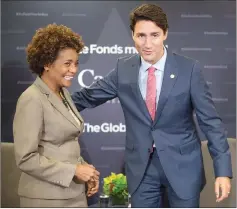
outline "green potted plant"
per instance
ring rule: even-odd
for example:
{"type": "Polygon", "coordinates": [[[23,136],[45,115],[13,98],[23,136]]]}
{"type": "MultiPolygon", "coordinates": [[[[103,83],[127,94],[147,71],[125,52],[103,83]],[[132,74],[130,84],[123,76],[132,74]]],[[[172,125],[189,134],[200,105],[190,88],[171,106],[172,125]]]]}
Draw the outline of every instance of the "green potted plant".
{"type": "Polygon", "coordinates": [[[121,173],[120,174],[116,174],[112,172],[111,175],[103,179],[104,180],[103,189],[104,194],[105,194],[110,196],[112,205],[126,205],[127,203],[128,198],[128,194],[127,181],[126,176],[121,173]]]}

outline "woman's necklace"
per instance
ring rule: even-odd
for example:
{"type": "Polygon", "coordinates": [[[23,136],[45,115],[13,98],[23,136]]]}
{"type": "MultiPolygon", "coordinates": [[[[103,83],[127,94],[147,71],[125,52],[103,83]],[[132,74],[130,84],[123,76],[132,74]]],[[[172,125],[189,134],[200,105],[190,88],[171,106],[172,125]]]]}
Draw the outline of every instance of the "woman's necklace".
{"type": "Polygon", "coordinates": [[[63,94],[61,90],[59,93],[61,98],[62,98],[62,101],[65,106],[69,111],[70,109],[70,108],[69,104],[63,94]]]}

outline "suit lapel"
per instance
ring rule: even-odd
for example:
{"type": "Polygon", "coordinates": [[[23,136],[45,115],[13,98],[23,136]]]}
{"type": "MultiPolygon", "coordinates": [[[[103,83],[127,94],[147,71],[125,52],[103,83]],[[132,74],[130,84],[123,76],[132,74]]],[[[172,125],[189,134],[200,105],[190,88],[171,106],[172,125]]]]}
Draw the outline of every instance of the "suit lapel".
{"type": "Polygon", "coordinates": [[[156,116],[155,115],[154,125],[158,122],[164,107],[168,99],[170,93],[172,89],[173,88],[178,76],[178,69],[172,53],[167,50],[167,58],[165,66],[163,80],[161,90],[157,107],[156,116]]]}
{"type": "Polygon", "coordinates": [[[139,106],[140,106],[145,116],[148,120],[152,121],[151,117],[148,111],[147,106],[142,96],[139,85],[138,80],[139,82],[139,77],[140,61],[141,63],[140,56],[136,54],[131,65],[131,70],[127,70],[129,71],[127,72],[131,74],[127,75],[131,78],[131,82],[130,85],[136,98],[138,99],[139,106]]]}
{"type": "Polygon", "coordinates": [[[66,89],[64,88],[62,88],[63,90],[64,95],[69,104],[69,105],[71,108],[73,112],[79,120],[83,123],[85,121],[83,119],[77,110],[72,100],[70,95],[66,89]]]}
{"type": "Polygon", "coordinates": [[[80,129],[79,125],[75,120],[71,114],[67,109],[63,103],[49,87],[38,77],[37,78],[35,82],[36,85],[41,91],[43,93],[46,95],[48,100],[55,108],[56,109],[70,122],[77,128],[80,129]]]}
{"type": "Polygon", "coordinates": [[[79,129],[80,128],[78,123],[75,120],[71,114],[67,109],[63,103],[56,95],[52,94],[50,94],[48,98],[49,102],[59,111],[62,115],[76,127],[79,129]]]}

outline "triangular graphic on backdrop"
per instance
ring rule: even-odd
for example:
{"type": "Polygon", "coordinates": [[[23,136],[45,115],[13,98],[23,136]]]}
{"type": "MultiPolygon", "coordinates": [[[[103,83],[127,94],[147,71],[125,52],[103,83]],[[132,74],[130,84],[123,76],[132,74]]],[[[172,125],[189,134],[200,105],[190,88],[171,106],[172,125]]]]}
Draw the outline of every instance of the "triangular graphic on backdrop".
{"type": "Polygon", "coordinates": [[[94,80],[106,75],[110,71],[115,67],[117,58],[124,56],[128,56],[136,53],[131,35],[129,35],[128,30],[129,25],[125,25],[122,20],[117,10],[114,7],[103,26],[103,29],[96,43],[89,43],[91,44],[86,46],[89,47],[89,54],[83,54],[80,56],[89,56],[88,61],[84,64],[79,65],[79,71],[76,79],[74,79],[73,83],[70,89],[76,90],[82,87],[89,86],[94,80]],[[123,52],[126,50],[127,53],[123,52]]]}

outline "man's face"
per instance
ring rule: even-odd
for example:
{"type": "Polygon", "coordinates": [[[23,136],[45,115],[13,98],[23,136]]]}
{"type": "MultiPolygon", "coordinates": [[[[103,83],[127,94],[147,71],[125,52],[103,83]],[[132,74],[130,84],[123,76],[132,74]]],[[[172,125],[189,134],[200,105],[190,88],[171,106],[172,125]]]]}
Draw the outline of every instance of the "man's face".
{"type": "Polygon", "coordinates": [[[164,43],[162,43],[166,40],[168,32],[164,33],[162,29],[155,24],[154,22],[147,20],[140,20],[135,25],[133,34],[132,34],[136,49],[143,58],[143,59],[151,64],[155,64],[162,56],[164,52],[163,47],[164,43]]]}

